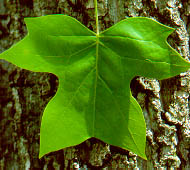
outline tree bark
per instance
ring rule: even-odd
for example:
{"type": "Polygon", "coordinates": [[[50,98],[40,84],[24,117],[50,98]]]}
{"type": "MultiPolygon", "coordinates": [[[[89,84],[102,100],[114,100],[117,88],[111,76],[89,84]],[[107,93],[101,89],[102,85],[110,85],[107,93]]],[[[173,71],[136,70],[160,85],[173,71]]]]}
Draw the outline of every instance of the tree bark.
{"type": "MultiPolygon", "coordinates": [[[[146,152],[148,160],[146,161],[132,153],[114,146],[111,146],[95,138],[90,139],[77,146],[71,147],[46,155],[42,159],[38,159],[39,147],[39,136],[40,122],[43,110],[46,104],[55,93],[58,85],[58,81],[55,75],[44,73],[36,73],[21,69],[3,60],[0,60],[0,165],[0,169],[4,170],[21,169],[75,169],[79,168],[98,169],[148,169],[182,169],[186,170],[190,169],[190,114],[189,110],[190,76],[190,72],[183,73],[175,77],[165,80],[160,81],[141,77],[134,78],[131,83],[132,94],[140,104],[144,114],[147,126],[147,133],[146,152]]],[[[99,0],[98,5],[100,24],[100,29],[103,30],[128,17],[142,16],[152,18],[166,25],[177,29],[168,39],[169,43],[173,47],[187,60],[189,56],[190,8],[190,2],[187,0],[165,0],[161,1],[157,0],[99,0]]],[[[31,0],[0,0],[0,52],[4,51],[23,38],[27,33],[23,18],[26,17],[33,17],[58,13],[69,15],[79,20],[90,29],[95,31],[95,26],[94,7],[93,0],[31,0]]]]}

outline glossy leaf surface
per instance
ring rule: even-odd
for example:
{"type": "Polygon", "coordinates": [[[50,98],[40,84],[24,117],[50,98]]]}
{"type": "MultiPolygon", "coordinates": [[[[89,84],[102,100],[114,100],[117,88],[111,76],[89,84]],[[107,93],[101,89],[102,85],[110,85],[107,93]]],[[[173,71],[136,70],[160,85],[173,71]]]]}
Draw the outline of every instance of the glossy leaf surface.
{"type": "Polygon", "coordinates": [[[40,157],[50,152],[78,144],[91,137],[95,137],[109,144],[115,145],[133,152],[146,159],[145,151],[146,133],[146,127],[142,111],[136,100],[132,97],[130,89],[130,81],[136,76],[142,76],[160,79],[165,79],[186,71],[190,68],[190,64],[186,61],[173,49],[166,42],[168,35],[172,33],[173,29],[163,25],[151,19],[141,17],[133,18],[128,18],[120,22],[97,35],[73,18],[65,15],[50,15],[41,17],[25,19],[29,33],[24,39],[5,52],[0,54],[0,58],[8,61],[24,69],[39,72],[50,72],[56,75],[59,79],[59,86],[56,94],[47,105],[43,115],[40,136],[40,157]]]}

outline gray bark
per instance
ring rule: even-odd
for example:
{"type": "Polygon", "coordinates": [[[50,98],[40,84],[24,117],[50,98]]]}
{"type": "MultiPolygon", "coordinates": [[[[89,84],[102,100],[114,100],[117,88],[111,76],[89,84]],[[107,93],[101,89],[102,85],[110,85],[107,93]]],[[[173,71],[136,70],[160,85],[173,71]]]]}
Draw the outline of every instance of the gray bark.
{"type": "MultiPolygon", "coordinates": [[[[137,99],[143,110],[147,126],[147,139],[146,152],[148,159],[147,161],[143,160],[134,154],[119,148],[111,146],[93,138],[84,142],[80,145],[68,148],[46,155],[42,159],[38,159],[39,145],[39,131],[41,118],[44,107],[56,91],[58,83],[57,79],[54,75],[46,73],[35,73],[21,69],[3,60],[0,60],[0,161],[0,169],[4,170],[15,169],[73,169],[78,167],[92,169],[116,169],[120,168],[127,169],[183,169],[187,170],[190,169],[190,115],[189,110],[190,72],[183,73],[176,77],[161,81],[141,77],[137,77],[132,80],[131,85],[133,96],[137,99]]],[[[143,16],[152,18],[166,25],[176,28],[176,31],[168,39],[169,42],[187,61],[189,56],[190,4],[189,0],[165,0],[161,1],[157,0],[99,0],[99,9],[100,29],[104,30],[128,16],[132,17],[139,16],[143,16]]],[[[27,32],[23,19],[25,17],[31,17],[59,13],[66,14],[74,17],[80,21],[90,29],[95,30],[95,24],[93,0],[58,0],[54,1],[48,0],[9,0],[0,0],[0,52],[6,50],[25,36],[27,32]]]]}

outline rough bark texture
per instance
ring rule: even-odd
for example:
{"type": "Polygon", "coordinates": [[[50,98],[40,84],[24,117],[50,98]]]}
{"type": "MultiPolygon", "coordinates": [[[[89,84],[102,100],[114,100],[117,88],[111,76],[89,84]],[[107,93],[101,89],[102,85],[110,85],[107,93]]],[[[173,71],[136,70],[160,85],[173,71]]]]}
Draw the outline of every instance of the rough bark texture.
{"type": "MultiPolygon", "coordinates": [[[[140,77],[136,77],[131,83],[131,88],[134,96],[140,104],[143,110],[147,126],[147,142],[146,153],[149,161],[143,160],[132,153],[104,143],[96,139],[91,139],[77,146],[68,148],[55,152],[43,157],[42,159],[38,159],[39,145],[39,132],[41,116],[44,108],[47,103],[56,91],[58,82],[56,77],[52,74],[40,73],[35,73],[23,70],[5,61],[0,60],[0,169],[4,170],[29,169],[72,169],[76,168],[101,169],[112,169],[116,168],[131,169],[186,169],[190,169],[190,115],[189,111],[190,75],[189,71],[173,78],[161,81],[140,77]]],[[[132,17],[137,16],[144,16],[152,18],[166,25],[176,28],[176,32],[169,37],[168,41],[184,58],[188,60],[189,54],[190,10],[190,2],[187,0],[125,0],[99,0],[99,11],[100,27],[102,31],[128,16],[132,17]]],[[[93,0],[8,0],[0,0],[0,52],[2,52],[21,39],[26,35],[27,31],[23,19],[25,17],[59,13],[70,15],[76,18],[89,28],[95,30],[94,7],[93,0]]]]}

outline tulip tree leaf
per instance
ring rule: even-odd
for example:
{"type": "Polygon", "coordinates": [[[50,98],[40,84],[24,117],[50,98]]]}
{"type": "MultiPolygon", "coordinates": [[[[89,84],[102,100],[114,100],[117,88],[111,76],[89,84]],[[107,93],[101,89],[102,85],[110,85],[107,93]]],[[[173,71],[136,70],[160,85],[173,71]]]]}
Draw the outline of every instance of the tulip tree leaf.
{"type": "Polygon", "coordinates": [[[56,94],[47,105],[43,114],[40,135],[40,157],[50,152],[58,150],[67,147],[79,144],[89,138],[94,137],[99,139],[109,144],[115,145],[133,152],[145,159],[146,126],[141,108],[137,102],[131,94],[130,85],[130,81],[136,76],[142,76],[159,79],[165,79],[186,71],[190,68],[190,63],[185,60],[172,48],[167,43],[167,38],[175,29],[163,25],[151,19],[143,17],[134,17],[125,19],[108,29],[98,34],[91,31],[75,19],[65,15],[50,15],[46,16],[33,18],[26,18],[25,20],[29,33],[25,38],[5,52],[0,54],[0,58],[8,61],[22,68],[36,72],[49,72],[55,74],[59,80],[59,86],[56,94]]]}

